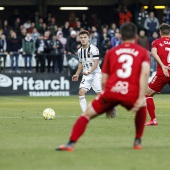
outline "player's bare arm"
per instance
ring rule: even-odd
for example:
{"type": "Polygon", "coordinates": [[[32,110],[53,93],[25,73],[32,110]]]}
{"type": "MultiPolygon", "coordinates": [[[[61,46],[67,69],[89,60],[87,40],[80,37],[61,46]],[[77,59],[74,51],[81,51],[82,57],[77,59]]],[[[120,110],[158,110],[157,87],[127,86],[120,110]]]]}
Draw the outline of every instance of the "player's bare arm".
{"type": "Polygon", "coordinates": [[[157,53],[157,48],[152,48],[151,52],[153,56],[158,63],[161,67],[165,76],[168,77],[169,77],[168,68],[168,66],[165,66],[162,62],[160,58],[157,53]]]}
{"type": "Polygon", "coordinates": [[[99,59],[95,59],[94,62],[93,66],[90,68],[92,69],[87,72],[83,72],[83,75],[88,75],[92,73],[97,67],[99,63],[99,59]]]}
{"type": "Polygon", "coordinates": [[[132,109],[133,112],[137,112],[141,107],[145,105],[145,96],[146,90],[148,83],[149,74],[150,70],[150,66],[148,62],[144,62],[143,61],[142,66],[140,77],[140,81],[139,79],[140,83],[139,96],[135,104],[134,103],[134,107],[132,109]]]}
{"type": "Polygon", "coordinates": [[[102,90],[106,89],[105,88],[106,83],[108,79],[109,75],[105,73],[103,73],[102,76],[102,90]]]}
{"type": "Polygon", "coordinates": [[[81,62],[80,62],[77,69],[76,74],[72,76],[72,81],[78,81],[79,75],[81,72],[83,68],[83,66],[81,62]]]}

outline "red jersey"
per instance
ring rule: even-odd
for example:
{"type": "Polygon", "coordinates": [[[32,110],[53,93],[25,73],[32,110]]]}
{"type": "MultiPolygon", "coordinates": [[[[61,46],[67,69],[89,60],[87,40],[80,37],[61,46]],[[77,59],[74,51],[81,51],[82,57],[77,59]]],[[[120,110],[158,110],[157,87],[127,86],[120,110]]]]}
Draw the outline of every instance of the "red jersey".
{"type": "Polygon", "coordinates": [[[136,44],[132,43],[124,43],[108,51],[104,59],[104,63],[102,68],[102,72],[107,74],[109,75],[108,79],[106,83],[105,90],[108,90],[112,92],[117,93],[124,95],[129,94],[133,94],[134,96],[134,91],[137,96],[138,96],[139,92],[139,80],[141,72],[141,66],[143,62],[147,62],[150,63],[150,58],[149,54],[146,49],[136,44]]]}
{"type": "MultiPolygon", "coordinates": [[[[158,39],[152,42],[152,48],[157,48],[157,53],[160,59],[165,66],[170,66],[170,38],[168,37],[161,37],[163,38],[158,38],[158,39]]],[[[163,73],[161,66],[158,63],[157,67],[157,71],[159,72],[162,72],[163,73]]]]}

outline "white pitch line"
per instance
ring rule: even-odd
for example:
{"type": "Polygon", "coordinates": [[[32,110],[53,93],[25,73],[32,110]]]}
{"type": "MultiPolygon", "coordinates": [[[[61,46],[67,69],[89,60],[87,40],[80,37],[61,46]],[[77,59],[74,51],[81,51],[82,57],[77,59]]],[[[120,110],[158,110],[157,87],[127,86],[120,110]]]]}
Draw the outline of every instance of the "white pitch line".
{"type": "MultiPolygon", "coordinates": [[[[31,119],[41,119],[44,117],[0,117],[0,119],[26,119],[24,118],[31,119]]],[[[70,118],[79,117],[77,116],[56,116],[57,119],[57,117],[60,118],[70,118]]]]}
{"type": "Polygon", "coordinates": [[[1,97],[1,99],[9,100],[20,101],[24,99],[13,98],[5,97],[1,97]]]}
{"type": "MultiPolygon", "coordinates": [[[[41,119],[44,117],[0,117],[0,119],[41,119]]],[[[74,116],[56,116],[56,118],[75,118],[80,116],[76,116],[72,115],[74,116]]],[[[158,116],[169,117],[170,115],[169,114],[165,115],[160,115],[160,114],[156,116],[160,117],[158,116]]],[[[130,117],[134,115],[121,115],[120,117],[127,117],[125,116],[129,117],[130,116],[130,117]]],[[[104,114],[103,116],[99,116],[101,117],[105,117],[104,114]]]]}

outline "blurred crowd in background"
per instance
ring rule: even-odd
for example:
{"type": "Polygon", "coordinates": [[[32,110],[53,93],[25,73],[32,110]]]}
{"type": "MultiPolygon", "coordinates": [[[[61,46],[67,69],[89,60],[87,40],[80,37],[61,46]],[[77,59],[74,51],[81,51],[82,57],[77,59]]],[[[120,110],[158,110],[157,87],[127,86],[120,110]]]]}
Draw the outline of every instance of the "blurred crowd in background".
{"type": "MultiPolygon", "coordinates": [[[[8,73],[54,73],[59,74],[67,71],[69,75],[77,69],[78,63],[77,51],[81,46],[78,35],[81,30],[88,30],[90,34],[90,43],[96,45],[100,52],[100,62],[101,64],[106,51],[122,43],[120,37],[120,26],[126,22],[134,22],[138,28],[138,33],[135,42],[145,48],[150,52],[152,42],[159,37],[159,28],[160,22],[157,16],[157,12],[151,5],[146,11],[141,3],[132,5],[133,9],[124,5],[117,6],[115,10],[115,16],[113,16],[113,22],[107,24],[103,24],[97,14],[93,13],[89,19],[85,13],[78,17],[75,12],[70,12],[67,20],[62,25],[57,23],[57,17],[50,12],[49,11],[46,17],[41,17],[38,11],[37,11],[31,16],[24,20],[17,9],[15,9],[15,13],[11,17],[4,20],[0,19],[0,71],[8,73]]],[[[167,6],[163,11],[163,16],[162,21],[166,23],[170,24],[170,6],[167,6]]],[[[151,55],[151,71],[155,71],[156,67],[156,63],[151,55]]]]}

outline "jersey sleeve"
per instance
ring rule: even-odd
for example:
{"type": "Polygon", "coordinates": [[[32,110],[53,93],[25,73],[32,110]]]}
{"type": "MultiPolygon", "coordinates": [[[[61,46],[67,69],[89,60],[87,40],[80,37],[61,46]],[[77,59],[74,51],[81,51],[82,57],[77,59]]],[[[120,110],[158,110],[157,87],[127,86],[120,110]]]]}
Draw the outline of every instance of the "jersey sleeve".
{"type": "Polygon", "coordinates": [[[151,45],[152,48],[157,48],[157,43],[156,42],[158,41],[153,41],[151,45]]]}
{"type": "Polygon", "coordinates": [[[105,55],[104,59],[102,60],[104,60],[102,68],[102,73],[110,74],[109,73],[109,53],[108,51],[105,55]]]}
{"type": "Polygon", "coordinates": [[[143,62],[148,62],[150,65],[150,55],[148,51],[145,51],[145,54],[143,58],[143,62]]]}
{"type": "Polygon", "coordinates": [[[99,51],[97,47],[95,46],[93,46],[92,51],[91,50],[93,57],[93,59],[99,59],[99,51]]]}

